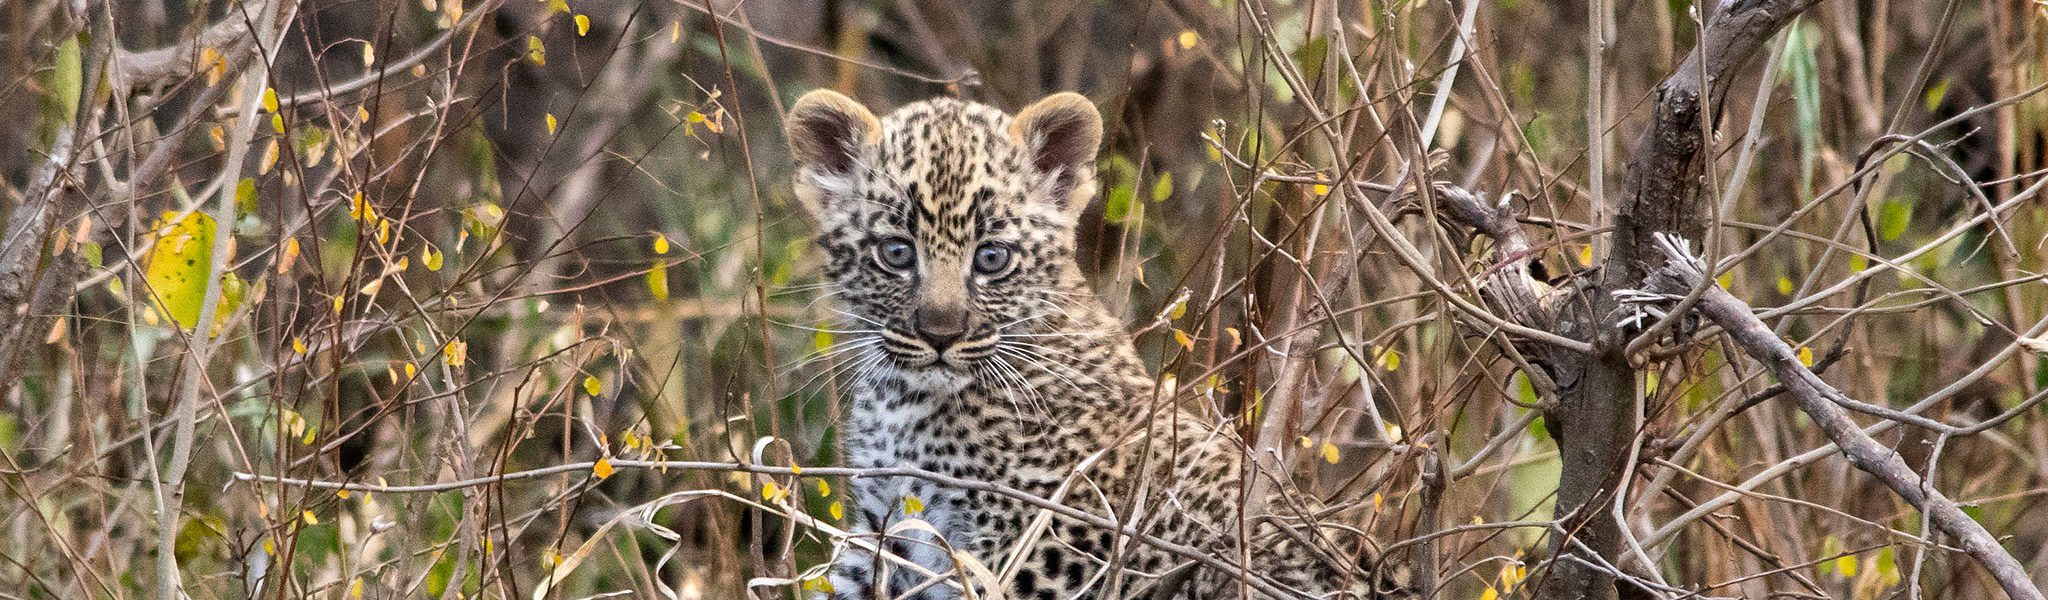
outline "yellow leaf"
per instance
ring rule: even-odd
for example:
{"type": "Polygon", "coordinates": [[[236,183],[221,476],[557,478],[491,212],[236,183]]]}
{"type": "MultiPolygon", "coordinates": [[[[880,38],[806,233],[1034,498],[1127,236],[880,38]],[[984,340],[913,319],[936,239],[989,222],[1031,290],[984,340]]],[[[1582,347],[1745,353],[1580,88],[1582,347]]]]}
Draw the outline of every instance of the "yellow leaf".
{"type": "Polygon", "coordinates": [[[590,28],[590,20],[588,16],[583,14],[576,14],[574,19],[579,37],[587,36],[590,28]]]}
{"type": "Polygon", "coordinates": [[[285,133],[285,124],[281,113],[273,113],[271,116],[271,123],[275,131],[280,134],[285,133]]]}
{"type": "Polygon", "coordinates": [[[835,521],[844,519],[844,512],[843,503],[839,501],[833,501],[828,507],[828,512],[835,521]]]}
{"type": "Polygon", "coordinates": [[[1857,574],[1859,563],[1853,555],[1844,555],[1835,560],[1836,570],[1845,578],[1854,578],[1857,574]]]}
{"type": "Polygon", "coordinates": [[[1321,448],[1321,455],[1326,463],[1335,464],[1339,462],[1340,454],[1339,448],[1335,444],[1325,441],[1321,448]]]}
{"type": "Polygon", "coordinates": [[[1732,289],[1732,285],[1734,273],[1732,271],[1723,274],[1716,279],[1717,284],[1724,289],[1732,289]]]}
{"type": "Polygon", "coordinates": [[[1397,443],[1402,441],[1404,432],[1402,426],[1389,422],[1384,424],[1384,430],[1386,434],[1386,439],[1397,443]]]}
{"type": "Polygon", "coordinates": [[[1330,185],[1319,183],[1313,185],[1312,188],[1313,193],[1317,196],[1325,196],[1329,194],[1331,190],[1330,185]]]}
{"type": "Polygon", "coordinates": [[[669,43],[674,44],[680,40],[680,20],[672,22],[670,30],[669,43]]]}
{"type": "Polygon", "coordinates": [[[273,540],[265,537],[263,545],[264,552],[268,555],[275,555],[275,548],[273,540]]]}
{"type": "Polygon", "coordinates": [[[290,238],[285,243],[277,268],[277,273],[282,274],[287,273],[291,268],[301,253],[301,244],[297,238],[290,238]]]}
{"type": "Polygon", "coordinates": [[[1811,368],[1814,364],[1814,359],[1813,352],[1810,347],[1800,346],[1797,351],[1798,360],[1803,366],[1811,368]]]}
{"type": "Polygon", "coordinates": [[[274,168],[279,156],[279,150],[278,141],[274,138],[267,140],[259,161],[258,170],[259,175],[267,174],[274,168]]]}
{"type": "Polygon", "coordinates": [[[1520,565],[1503,564],[1500,570],[1499,578],[1502,589],[1507,592],[1513,592],[1526,577],[1526,566],[1520,565]]]}
{"type": "Polygon", "coordinates": [[[665,255],[670,251],[671,247],[669,240],[663,234],[656,233],[652,242],[652,249],[655,254],[660,255],[665,255]]]}
{"type": "Polygon", "coordinates": [[[1780,276],[1776,283],[1776,289],[1780,295],[1790,295],[1794,290],[1794,283],[1788,277],[1780,276]]]}
{"type": "Polygon", "coordinates": [[[656,260],[646,276],[646,284],[651,294],[656,301],[666,301],[669,297],[668,275],[667,270],[668,266],[665,261],[656,260]]]}
{"type": "Polygon", "coordinates": [[[592,468],[593,474],[600,480],[608,478],[616,472],[608,457],[598,459],[592,468]]]}
{"type": "Polygon", "coordinates": [[[292,346],[295,353],[302,355],[308,352],[308,347],[302,338],[294,337],[292,340],[292,346]]]}
{"type": "Polygon", "coordinates": [[[205,74],[208,88],[217,85],[224,75],[226,66],[224,58],[218,50],[209,47],[202,49],[199,64],[205,74]]]}
{"type": "Polygon", "coordinates": [[[1194,347],[1194,343],[1191,337],[1186,333],[1178,329],[1173,329],[1172,333],[1175,340],[1184,350],[1192,351],[1194,347]]]}
{"type": "Polygon", "coordinates": [[[359,105],[357,107],[356,115],[359,122],[363,122],[365,123],[369,121],[371,117],[365,106],[359,105]]]}
{"type": "Polygon", "coordinates": [[[352,580],[349,590],[350,597],[359,599],[363,597],[363,581],[361,577],[355,577],[352,580]]]}
{"type": "Polygon", "coordinates": [[[262,95],[262,102],[264,110],[275,113],[279,110],[279,104],[276,92],[274,88],[266,87],[262,95]]]}
{"type": "Polygon", "coordinates": [[[906,514],[915,514],[922,513],[925,509],[925,505],[919,497],[914,495],[903,496],[904,509],[906,514]]]}
{"type": "Polygon", "coordinates": [[[1179,33],[1177,41],[1181,48],[1186,49],[1191,49],[1198,43],[1199,39],[1198,33],[1190,29],[1179,33]]]}
{"type": "Polygon", "coordinates": [[[1301,448],[1306,449],[1310,448],[1314,446],[1314,442],[1309,436],[1300,436],[1297,441],[1297,443],[1301,448]]]}
{"type": "Polygon", "coordinates": [[[552,12],[567,13],[572,12],[571,7],[567,4],[566,0],[543,0],[546,4],[548,9],[552,12]]]}
{"type": "Polygon", "coordinates": [[[424,247],[422,251],[422,261],[424,266],[430,271],[437,272],[442,268],[444,261],[444,254],[430,244],[424,247]]]}
{"type": "Polygon", "coordinates": [[[1375,358],[1376,365],[1390,372],[1397,370],[1400,365],[1401,357],[1397,350],[1390,348],[1385,348],[1380,350],[1375,358]]]}
{"type": "Polygon", "coordinates": [[[302,520],[309,526],[316,526],[319,524],[319,520],[315,514],[310,510],[302,511],[302,520]]]}
{"type": "Polygon", "coordinates": [[[1181,318],[1185,315],[1187,307],[1187,300],[1183,298],[1178,300],[1170,307],[1167,315],[1169,320],[1177,320],[1181,318]]]}
{"type": "Polygon", "coordinates": [[[548,135],[553,135],[556,133],[558,122],[557,118],[551,113],[547,113],[545,116],[545,124],[548,135]]]}
{"type": "Polygon", "coordinates": [[[157,308],[183,328],[191,328],[198,320],[204,300],[213,257],[213,246],[216,230],[214,219],[205,213],[194,212],[181,215],[176,211],[165,211],[153,230],[156,240],[148,255],[144,275],[150,296],[156,301],[157,308]]]}
{"type": "Polygon", "coordinates": [[[415,378],[418,372],[417,364],[408,361],[404,366],[405,377],[409,380],[415,378]]]}
{"type": "Polygon", "coordinates": [[[333,313],[338,314],[342,313],[345,307],[345,296],[341,295],[336,295],[331,300],[333,313]]]}
{"type": "Polygon", "coordinates": [[[819,479],[817,482],[817,492],[820,497],[826,497],[831,495],[831,488],[829,482],[823,479],[819,479]]]}
{"type": "Polygon", "coordinates": [[[361,55],[363,66],[366,68],[372,67],[375,63],[375,50],[373,45],[367,41],[362,45],[361,55]]]}
{"type": "Polygon", "coordinates": [[[1593,250],[1591,246],[1581,246],[1577,255],[1577,259],[1581,266],[1590,267],[1593,263],[1593,250]]]}
{"type": "Polygon", "coordinates": [[[530,35],[527,40],[527,59],[537,66],[546,66],[546,50],[543,42],[536,36],[530,35]]]}
{"type": "Polygon", "coordinates": [[[1483,590],[1483,591],[1479,597],[1482,600],[1497,600],[1499,597],[1499,593],[1493,586],[1489,586],[1483,590]]]}
{"type": "Polygon", "coordinates": [[[466,364],[467,354],[467,345],[466,341],[459,339],[450,340],[443,348],[444,360],[444,365],[460,367],[466,364]]]}
{"type": "Polygon", "coordinates": [[[706,122],[707,118],[703,113],[696,111],[692,111],[686,114],[685,118],[689,123],[701,124],[706,122]]]}
{"type": "Polygon", "coordinates": [[[763,482],[763,488],[761,494],[763,499],[767,501],[774,501],[778,495],[778,487],[773,480],[768,480],[763,482]]]}
{"type": "Polygon", "coordinates": [[[593,376],[586,376],[582,382],[583,389],[589,396],[601,396],[603,389],[601,381],[593,376]]]}

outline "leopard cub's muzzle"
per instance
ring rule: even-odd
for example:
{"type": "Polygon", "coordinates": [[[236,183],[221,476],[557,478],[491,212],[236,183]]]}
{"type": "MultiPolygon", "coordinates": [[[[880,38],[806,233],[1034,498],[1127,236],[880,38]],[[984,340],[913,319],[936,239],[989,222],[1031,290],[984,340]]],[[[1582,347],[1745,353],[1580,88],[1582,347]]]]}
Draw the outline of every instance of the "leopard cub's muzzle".
{"type": "Polygon", "coordinates": [[[904,318],[884,331],[884,346],[901,365],[910,368],[942,366],[960,370],[972,370],[972,363],[994,353],[998,336],[994,326],[963,306],[928,305],[915,308],[904,318]]]}

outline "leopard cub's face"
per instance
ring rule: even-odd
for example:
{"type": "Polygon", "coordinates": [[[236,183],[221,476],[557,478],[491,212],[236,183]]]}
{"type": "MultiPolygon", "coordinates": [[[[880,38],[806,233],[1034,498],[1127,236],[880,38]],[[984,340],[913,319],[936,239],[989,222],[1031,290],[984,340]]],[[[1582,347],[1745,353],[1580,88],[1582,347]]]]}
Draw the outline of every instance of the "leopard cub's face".
{"type": "Polygon", "coordinates": [[[1079,94],[1055,94],[1025,109],[1014,118],[988,106],[942,98],[906,106],[881,119],[847,97],[822,89],[805,95],[792,107],[784,128],[797,163],[796,192],[827,256],[826,273],[857,344],[867,346],[857,357],[930,385],[960,384],[979,376],[999,378],[1020,363],[1050,359],[1036,339],[1064,315],[1061,298],[1083,293],[1072,255],[1074,222],[1095,191],[1093,162],[1101,134],[1100,116],[1079,94]]]}

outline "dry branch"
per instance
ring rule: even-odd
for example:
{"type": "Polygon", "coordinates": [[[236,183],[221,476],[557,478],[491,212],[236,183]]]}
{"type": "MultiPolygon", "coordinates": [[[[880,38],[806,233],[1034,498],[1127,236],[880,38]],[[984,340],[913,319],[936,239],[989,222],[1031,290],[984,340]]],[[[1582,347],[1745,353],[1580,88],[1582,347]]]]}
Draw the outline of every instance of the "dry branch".
{"type": "MultiPolygon", "coordinates": [[[[863,468],[841,467],[802,468],[727,462],[636,460],[606,460],[611,467],[659,470],[708,471],[788,476],[833,477],[911,477],[953,488],[994,494],[1014,498],[1054,514],[1121,535],[1248,582],[1252,588],[1272,598],[1296,598],[1304,596],[1262,575],[1242,569],[1230,560],[1216,557],[1199,549],[1170,542],[1144,532],[1136,525],[1098,515],[998,483],[962,478],[912,467],[863,468]]],[[[326,490],[345,490],[388,494],[431,493],[459,490],[566,473],[591,473],[597,462],[577,462],[529,470],[433,484],[405,485],[387,485],[281,477],[243,472],[232,473],[235,480],[326,490]]]]}
{"type": "Polygon", "coordinates": [[[2018,600],[2040,600],[2045,597],[2030,580],[2023,565],[2001,546],[1997,539],[1924,478],[1912,470],[1896,450],[1881,445],[1861,429],[1834,399],[1847,397],[1802,364],[1793,348],[1776,335],[1745,303],[1707,279],[1702,261],[1685,251],[1685,244],[1672,237],[1660,238],[1659,247],[1668,259],[1663,267],[1651,273],[1643,283],[1651,301],[1677,299],[1704,285],[1706,291],[1696,306],[1698,312],[1722,327],[1737,346],[1772,372],[1786,386],[1788,394],[1855,467],[1874,476],[1933,521],[1941,531],[1961,541],[1962,548],[1990,573],[2009,597],[2018,600]]]}

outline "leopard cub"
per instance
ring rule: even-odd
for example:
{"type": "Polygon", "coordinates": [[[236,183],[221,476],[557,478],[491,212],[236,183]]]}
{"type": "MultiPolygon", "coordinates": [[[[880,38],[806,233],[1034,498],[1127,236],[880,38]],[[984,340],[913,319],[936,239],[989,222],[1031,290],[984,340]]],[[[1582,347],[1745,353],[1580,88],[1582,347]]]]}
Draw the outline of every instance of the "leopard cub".
{"type": "Polygon", "coordinates": [[[996,483],[1121,523],[1125,532],[1060,516],[1036,528],[1043,509],[1010,495],[943,485],[918,477],[853,478],[849,530],[876,543],[890,558],[847,545],[830,571],[831,597],[943,599],[999,587],[1007,598],[1093,598],[1121,589],[1120,597],[1237,597],[1239,563],[1253,578],[1245,587],[1281,597],[1376,598],[1405,595],[1406,570],[1380,564],[1371,542],[1350,529],[1300,526],[1300,501],[1291,515],[1242,516],[1242,446],[1219,420],[1159,398],[1125,331],[1090,289],[1075,260],[1076,221],[1096,193],[1095,162],[1103,124],[1095,106],[1077,93],[1055,93],[1012,116],[988,106],[945,97],[911,104],[880,118],[844,95],[819,89],[802,97],[789,112],[784,128],[796,165],[795,192],[827,259],[823,272],[848,323],[841,351],[852,373],[843,389],[845,457],[852,468],[913,467],[959,479],[996,483]],[[1126,534],[1132,530],[1173,546],[1178,553],[1126,534]]]}

